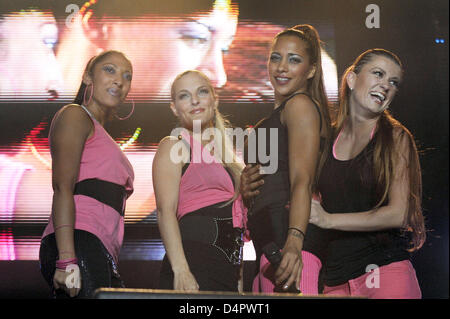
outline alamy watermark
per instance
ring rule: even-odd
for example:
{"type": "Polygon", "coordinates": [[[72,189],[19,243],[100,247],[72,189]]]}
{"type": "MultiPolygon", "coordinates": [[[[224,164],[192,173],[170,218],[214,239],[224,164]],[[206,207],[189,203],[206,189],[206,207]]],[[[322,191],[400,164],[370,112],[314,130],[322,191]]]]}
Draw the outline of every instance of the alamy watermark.
{"type": "Polygon", "coordinates": [[[371,289],[374,288],[380,288],[380,273],[379,266],[375,264],[368,264],[366,268],[366,273],[370,273],[366,278],[365,283],[367,288],[371,289]]]}
{"type": "MultiPolygon", "coordinates": [[[[259,173],[264,174],[272,174],[276,172],[278,168],[278,128],[270,128],[270,140],[267,144],[267,128],[257,128],[257,133],[253,130],[244,130],[241,128],[225,128],[225,139],[222,138],[222,132],[216,128],[208,128],[201,131],[201,120],[194,120],[193,125],[193,137],[198,143],[191,144],[192,152],[192,163],[198,163],[202,162],[207,163],[215,162],[234,163],[233,152],[227,152],[222,156],[223,149],[222,140],[226,142],[225,149],[234,150],[244,150],[245,139],[247,138],[247,150],[246,155],[247,163],[252,164],[260,163],[262,166],[259,173]],[[205,146],[201,151],[201,141],[209,142],[205,146]],[[233,140],[236,144],[234,149],[233,140]],[[212,152],[215,156],[210,156],[212,152]],[[266,148],[269,144],[269,149],[266,148]]],[[[190,161],[190,154],[184,145],[184,142],[180,139],[172,148],[170,154],[171,161],[176,164],[190,161]]],[[[171,135],[176,137],[185,136],[189,136],[189,131],[184,128],[176,128],[172,130],[171,135]]]]}
{"type": "Polygon", "coordinates": [[[369,4],[368,6],[367,4],[365,11],[366,13],[370,13],[366,18],[365,23],[366,27],[370,29],[375,28],[377,29],[380,28],[380,9],[378,5],[374,4],[369,4]]]}
{"type": "Polygon", "coordinates": [[[65,284],[67,288],[79,288],[81,287],[81,283],[79,266],[76,264],[72,264],[67,266],[65,270],[65,271],[70,274],[66,277],[65,284]]]}
{"type": "Polygon", "coordinates": [[[66,18],[65,23],[67,28],[72,28],[73,24],[74,26],[75,21],[74,21],[76,17],[80,10],[79,6],[76,4],[69,4],[68,6],[67,4],[65,11],[66,13],[70,13],[66,18]]]}

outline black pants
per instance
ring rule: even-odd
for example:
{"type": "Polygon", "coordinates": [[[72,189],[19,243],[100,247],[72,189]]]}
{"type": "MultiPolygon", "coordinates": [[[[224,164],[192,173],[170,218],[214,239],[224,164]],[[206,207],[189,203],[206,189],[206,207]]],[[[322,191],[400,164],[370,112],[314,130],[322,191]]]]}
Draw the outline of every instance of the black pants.
{"type": "MultiPolygon", "coordinates": [[[[232,210],[231,204],[225,207],[220,207],[221,203],[214,205],[202,208],[194,212],[189,213],[183,217],[179,222],[183,248],[190,270],[197,282],[201,291],[225,291],[238,292],[238,287],[239,273],[240,267],[230,262],[227,258],[224,247],[230,247],[229,243],[233,241],[232,210]],[[227,225],[222,224],[226,219],[227,225]]],[[[160,273],[159,284],[159,289],[173,289],[174,275],[169,261],[167,255],[163,259],[160,273]]]]}
{"type": "MultiPolygon", "coordinates": [[[[289,213],[288,202],[284,201],[278,201],[280,202],[275,202],[262,208],[255,212],[253,211],[249,215],[247,224],[254,247],[258,263],[262,253],[262,248],[271,242],[274,242],[281,250],[284,246],[287,238],[287,232],[289,225],[289,213]]],[[[257,270],[259,273],[259,268],[257,270]]]]}
{"type": "MultiPolygon", "coordinates": [[[[96,289],[103,287],[123,288],[124,285],[118,272],[117,266],[112,257],[98,238],[94,235],[86,231],[74,229],[74,236],[75,253],[78,260],[81,278],[81,288],[77,298],[92,298],[96,289]]],[[[42,239],[40,249],[40,260],[41,272],[52,290],[52,296],[55,298],[70,298],[64,291],[60,290],[55,291],[53,284],[53,278],[55,273],[56,261],[59,257],[54,232],[42,239]]]]}

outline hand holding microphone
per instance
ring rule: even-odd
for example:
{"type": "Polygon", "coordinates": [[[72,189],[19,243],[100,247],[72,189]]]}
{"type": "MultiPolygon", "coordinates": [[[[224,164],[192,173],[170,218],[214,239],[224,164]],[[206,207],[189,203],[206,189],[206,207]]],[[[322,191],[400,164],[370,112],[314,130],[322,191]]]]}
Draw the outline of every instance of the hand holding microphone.
{"type": "MultiPolygon", "coordinates": [[[[270,242],[263,247],[263,253],[271,265],[276,269],[278,268],[281,262],[282,258],[282,256],[280,250],[277,245],[273,242],[270,242]]],[[[282,283],[277,285],[276,284],[274,292],[285,293],[292,293],[299,294],[302,292],[296,288],[298,287],[295,287],[295,283],[288,287],[288,289],[283,289],[285,282],[282,283]]]]}

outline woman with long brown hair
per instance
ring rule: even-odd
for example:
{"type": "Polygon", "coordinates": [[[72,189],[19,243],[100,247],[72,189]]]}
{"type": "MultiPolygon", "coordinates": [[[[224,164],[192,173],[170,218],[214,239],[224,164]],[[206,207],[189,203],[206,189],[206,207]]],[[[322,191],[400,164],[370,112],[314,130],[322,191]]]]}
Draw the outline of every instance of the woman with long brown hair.
{"type": "Polygon", "coordinates": [[[388,109],[397,92],[403,73],[401,61],[395,54],[383,49],[372,49],[361,54],[343,75],[340,93],[340,105],[334,127],[334,143],[322,171],[318,186],[322,202],[313,200],[312,204],[310,222],[320,227],[327,237],[317,236],[311,240],[327,242],[326,258],[323,270],[324,294],[335,295],[364,296],[371,298],[420,298],[421,294],[414,269],[409,259],[409,252],[419,249],[425,241],[425,229],[421,206],[421,173],[417,150],[412,134],[389,114],[388,109]]]}
{"type": "Polygon", "coordinates": [[[246,162],[251,163],[252,149],[257,150],[257,155],[264,146],[266,151],[277,145],[276,158],[267,165],[258,158],[257,162],[265,171],[264,184],[259,188],[259,193],[250,205],[248,225],[256,252],[259,272],[253,283],[253,291],[270,292],[285,291],[290,287],[299,289],[303,264],[313,262],[316,257],[305,252],[302,254],[303,242],[309,218],[311,198],[317,181],[317,173],[322,166],[330,129],[330,119],[328,111],[328,104],[324,89],[322,69],[320,39],[316,30],[311,25],[298,25],[283,31],[276,35],[273,41],[267,66],[270,80],[275,92],[275,105],[271,115],[256,125],[254,131],[257,137],[254,141],[260,141],[260,134],[268,133],[267,144],[252,148],[250,137],[246,149],[246,162]],[[272,255],[280,254],[279,263],[270,259],[272,255]]]}

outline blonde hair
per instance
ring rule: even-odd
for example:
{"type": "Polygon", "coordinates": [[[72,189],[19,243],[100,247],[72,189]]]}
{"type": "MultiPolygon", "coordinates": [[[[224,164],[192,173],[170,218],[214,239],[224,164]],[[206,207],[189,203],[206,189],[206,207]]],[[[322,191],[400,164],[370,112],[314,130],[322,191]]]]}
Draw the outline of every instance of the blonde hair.
{"type": "MultiPolygon", "coordinates": [[[[228,120],[227,121],[216,107],[213,121],[215,130],[216,129],[220,132],[222,149],[220,153],[221,155],[221,161],[226,168],[230,171],[234,181],[234,187],[235,191],[233,197],[222,206],[225,206],[231,203],[238,198],[239,194],[240,179],[241,173],[244,167],[243,163],[239,161],[235,151],[235,146],[233,141],[226,133],[226,129],[232,127],[228,120]],[[230,163],[229,159],[233,159],[230,163]]],[[[172,84],[171,89],[171,98],[173,102],[175,99],[175,84],[179,79],[188,74],[197,74],[205,80],[216,98],[217,96],[209,78],[203,73],[197,70],[188,70],[177,75],[172,84]]]]}

